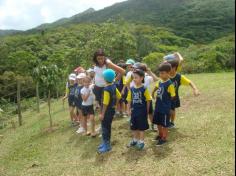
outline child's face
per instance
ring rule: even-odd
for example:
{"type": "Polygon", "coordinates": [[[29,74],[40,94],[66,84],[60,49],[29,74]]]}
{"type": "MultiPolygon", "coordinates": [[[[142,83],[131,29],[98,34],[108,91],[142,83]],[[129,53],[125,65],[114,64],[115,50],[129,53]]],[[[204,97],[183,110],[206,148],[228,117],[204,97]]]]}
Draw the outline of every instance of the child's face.
{"type": "Polygon", "coordinates": [[[83,79],[78,79],[78,84],[81,84],[79,85],[83,84],[83,79]]]}
{"type": "Polygon", "coordinates": [[[87,78],[85,78],[83,82],[83,84],[85,87],[89,87],[90,85],[90,80],[87,78]]]}
{"type": "Polygon", "coordinates": [[[94,78],[95,74],[94,72],[90,72],[89,75],[91,78],[94,78]]]}
{"type": "Polygon", "coordinates": [[[98,64],[101,66],[103,66],[105,63],[105,56],[98,56],[97,59],[98,64]]]}
{"type": "Polygon", "coordinates": [[[159,76],[163,81],[164,79],[164,81],[169,79],[169,72],[165,71],[161,71],[159,74],[159,76]]]}
{"type": "Polygon", "coordinates": [[[175,67],[172,67],[170,73],[171,75],[176,74],[177,70],[175,67]]]}
{"type": "Polygon", "coordinates": [[[133,79],[134,83],[138,86],[142,84],[144,78],[135,73],[133,73],[133,79]]]}
{"type": "Polygon", "coordinates": [[[73,80],[69,80],[70,85],[72,85],[76,83],[77,82],[73,80]]]}
{"type": "Polygon", "coordinates": [[[132,65],[130,64],[128,65],[127,66],[128,71],[133,71],[132,65]]]}

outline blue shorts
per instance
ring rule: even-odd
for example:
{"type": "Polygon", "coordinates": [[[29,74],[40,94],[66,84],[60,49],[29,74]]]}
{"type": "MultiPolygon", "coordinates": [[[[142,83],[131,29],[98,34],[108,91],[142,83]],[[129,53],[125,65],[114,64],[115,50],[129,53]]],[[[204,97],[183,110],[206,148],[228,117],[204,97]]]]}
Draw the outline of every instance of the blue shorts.
{"type": "Polygon", "coordinates": [[[180,107],[180,99],[174,99],[176,100],[172,100],[171,103],[171,110],[173,110],[174,112],[175,109],[180,107]]]}
{"type": "Polygon", "coordinates": [[[94,115],[95,114],[94,110],[93,105],[87,106],[82,105],[82,112],[83,116],[94,115]]]}
{"type": "Polygon", "coordinates": [[[71,95],[69,95],[68,100],[69,107],[75,107],[76,106],[75,103],[75,97],[71,95]]]}
{"type": "Polygon", "coordinates": [[[82,108],[82,101],[77,98],[75,98],[75,105],[77,108],[77,109],[81,110],[82,108]]]}
{"type": "Polygon", "coordinates": [[[154,113],[153,124],[159,125],[166,128],[169,127],[170,119],[170,114],[163,113],[157,112],[154,113]]]}
{"type": "Polygon", "coordinates": [[[131,117],[130,128],[131,130],[135,130],[144,131],[149,129],[148,119],[147,117],[147,113],[146,109],[134,109],[136,110],[132,110],[131,117]]]}

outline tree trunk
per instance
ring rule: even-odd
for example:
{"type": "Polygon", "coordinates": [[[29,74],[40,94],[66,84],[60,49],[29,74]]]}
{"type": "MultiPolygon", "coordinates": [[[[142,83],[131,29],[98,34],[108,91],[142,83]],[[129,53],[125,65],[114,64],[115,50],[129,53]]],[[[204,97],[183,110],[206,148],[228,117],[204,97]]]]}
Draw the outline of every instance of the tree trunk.
{"type": "Polygon", "coordinates": [[[22,126],[22,121],[21,106],[21,101],[20,90],[21,92],[20,87],[20,80],[17,80],[17,104],[18,118],[19,126],[22,126]]]}
{"type": "Polygon", "coordinates": [[[48,106],[50,121],[50,128],[52,128],[52,123],[51,110],[51,93],[49,89],[48,92],[48,106]]]}
{"type": "Polygon", "coordinates": [[[39,83],[37,80],[36,87],[36,95],[37,107],[37,111],[39,114],[40,110],[40,103],[39,90],[39,83]]]}

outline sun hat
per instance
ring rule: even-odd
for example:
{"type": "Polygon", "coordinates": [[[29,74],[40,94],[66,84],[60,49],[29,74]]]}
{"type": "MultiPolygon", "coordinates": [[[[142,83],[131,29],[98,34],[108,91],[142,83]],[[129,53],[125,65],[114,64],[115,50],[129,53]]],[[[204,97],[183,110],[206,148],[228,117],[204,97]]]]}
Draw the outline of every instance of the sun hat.
{"type": "Polygon", "coordinates": [[[69,80],[74,80],[72,81],[76,80],[76,74],[73,73],[69,75],[69,80]]]}
{"type": "Polygon", "coordinates": [[[134,65],[135,63],[136,62],[132,59],[128,59],[126,62],[127,65],[134,65]]]}

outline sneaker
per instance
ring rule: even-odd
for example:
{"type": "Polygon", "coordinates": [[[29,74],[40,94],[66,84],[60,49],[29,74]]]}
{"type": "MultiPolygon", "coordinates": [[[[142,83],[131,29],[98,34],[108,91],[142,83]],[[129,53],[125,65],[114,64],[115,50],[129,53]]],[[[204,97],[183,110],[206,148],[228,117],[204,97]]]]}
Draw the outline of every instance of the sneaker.
{"type": "Polygon", "coordinates": [[[99,150],[98,148],[98,153],[100,153],[100,154],[108,152],[112,149],[110,144],[108,143],[104,143],[104,144],[99,150]]]}
{"type": "Polygon", "coordinates": [[[161,137],[160,136],[156,136],[152,141],[155,141],[153,142],[161,140],[161,137]]]}
{"type": "Polygon", "coordinates": [[[130,142],[127,146],[128,148],[136,146],[138,142],[133,140],[131,141],[130,142]]]}
{"type": "Polygon", "coordinates": [[[120,112],[116,112],[115,115],[117,117],[118,117],[122,114],[120,112]]]}
{"type": "Polygon", "coordinates": [[[160,139],[157,143],[156,146],[160,146],[166,143],[168,141],[160,139]]]}
{"type": "Polygon", "coordinates": [[[105,144],[103,141],[98,147],[98,150],[102,149],[105,144]]]}
{"type": "Polygon", "coordinates": [[[175,124],[172,122],[170,122],[168,128],[170,129],[175,128],[175,124]]]}
{"type": "Polygon", "coordinates": [[[123,113],[123,117],[126,118],[128,117],[128,114],[127,113],[123,113]]]}
{"type": "Polygon", "coordinates": [[[145,145],[144,143],[138,143],[136,146],[137,149],[139,150],[143,150],[145,145]]]}
{"type": "Polygon", "coordinates": [[[101,133],[101,127],[99,127],[94,131],[98,134],[101,133]]]}
{"type": "Polygon", "coordinates": [[[76,132],[76,133],[80,134],[85,132],[84,128],[80,127],[76,132]]]}

